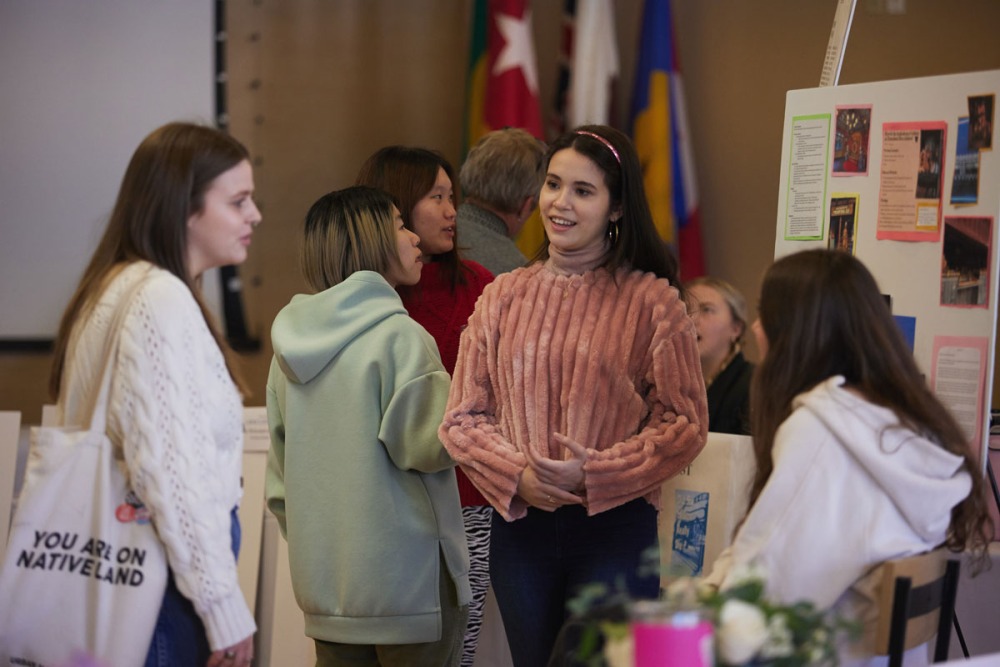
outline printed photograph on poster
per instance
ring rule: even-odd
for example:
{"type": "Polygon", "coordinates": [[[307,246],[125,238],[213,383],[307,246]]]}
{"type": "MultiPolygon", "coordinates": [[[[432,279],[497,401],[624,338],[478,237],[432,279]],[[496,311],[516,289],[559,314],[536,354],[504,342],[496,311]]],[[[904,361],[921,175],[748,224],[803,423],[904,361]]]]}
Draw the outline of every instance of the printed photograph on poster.
{"type": "Polygon", "coordinates": [[[882,127],[882,151],[880,167],[880,185],[875,238],[909,241],[939,241],[941,233],[941,188],[947,125],[943,120],[922,122],[884,123],[882,127]]]}
{"type": "Polygon", "coordinates": [[[968,96],[969,122],[968,149],[973,150],[988,150],[992,148],[992,142],[995,95],[989,95],[968,96]]]}
{"type": "Polygon", "coordinates": [[[939,400],[948,408],[962,429],[975,451],[980,451],[983,440],[984,394],[986,368],[989,340],[984,337],[935,336],[933,343],[931,374],[931,388],[939,400]]]}
{"type": "Polygon", "coordinates": [[[942,175],[941,171],[943,147],[943,130],[920,130],[920,157],[916,191],[915,194],[918,199],[936,199],[940,197],[942,175]]]}
{"type": "Polygon", "coordinates": [[[989,270],[992,253],[992,231],[993,219],[989,217],[955,217],[945,216],[944,221],[944,241],[942,245],[940,300],[941,306],[950,306],[976,308],[987,308],[989,304],[989,270]]]}
{"type": "Polygon", "coordinates": [[[872,104],[861,106],[837,106],[836,112],[834,155],[832,171],[833,176],[868,175],[868,159],[872,104]]]}
{"type": "Polygon", "coordinates": [[[859,194],[835,193],[831,195],[829,215],[829,225],[828,248],[847,252],[852,255],[856,255],[857,221],[857,216],[859,208],[859,194]]]}
{"type": "Polygon", "coordinates": [[[793,117],[791,126],[789,172],[787,180],[787,190],[784,235],[785,240],[823,240],[824,206],[826,200],[827,170],[827,158],[830,139],[831,113],[793,117]]]}
{"type": "Polygon", "coordinates": [[[956,131],[956,154],[950,201],[952,205],[967,205],[977,203],[978,197],[980,154],[979,150],[970,148],[968,138],[969,118],[959,118],[956,131]]]}

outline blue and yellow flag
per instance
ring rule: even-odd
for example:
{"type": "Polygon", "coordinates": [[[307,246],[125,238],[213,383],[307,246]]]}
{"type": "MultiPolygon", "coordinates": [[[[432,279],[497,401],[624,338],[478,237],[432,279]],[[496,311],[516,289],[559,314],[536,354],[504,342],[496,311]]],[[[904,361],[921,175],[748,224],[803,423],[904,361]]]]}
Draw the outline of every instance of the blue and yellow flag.
{"type": "Polygon", "coordinates": [[[661,236],[674,247],[680,263],[682,278],[689,279],[706,273],[701,243],[698,202],[693,161],[689,140],[682,81],[677,58],[669,0],[646,0],[632,105],[633,138],[643,169],[645,190],[656,226],[661,236]]]}

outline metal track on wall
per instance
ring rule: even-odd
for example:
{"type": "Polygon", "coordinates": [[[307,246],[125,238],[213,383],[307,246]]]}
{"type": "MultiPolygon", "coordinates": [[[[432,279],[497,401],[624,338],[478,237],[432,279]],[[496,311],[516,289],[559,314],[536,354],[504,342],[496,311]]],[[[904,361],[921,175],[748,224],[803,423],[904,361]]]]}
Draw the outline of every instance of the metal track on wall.
{"type": "MultiPolygon", "coordinates": [[[[242,283],[237,265],[228,265],[220,268],[220,282],[222,293],[222,306],[225,332],[228,343],[234,350],[242,352],[256,351],[260,349],[260,340],[250,336],[247,329],[243,299],[242,283]]],[[[228,76],[226,54],[228,36],[226,29],[226,0],[216,0],[214,8],[214,90],[215,122],[218,129],[228,133],[229,125],[227,94],[228,76]]]]}

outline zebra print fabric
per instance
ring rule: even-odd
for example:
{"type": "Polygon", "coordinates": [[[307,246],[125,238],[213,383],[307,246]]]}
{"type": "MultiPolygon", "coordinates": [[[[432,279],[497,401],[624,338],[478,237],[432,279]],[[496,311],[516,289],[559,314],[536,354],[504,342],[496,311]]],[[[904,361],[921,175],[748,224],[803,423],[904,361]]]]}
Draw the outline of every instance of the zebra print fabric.
{"type": "Polygon", "coordinates": [[[467,539],[470,562],[469,578],[472,591],[472,599],[469,605],[468,623],[464,640],[461,667],[472,667],[482,623],[484,604],[490,583],[489,570],[489,560],[491,525],[493,508],[487,504],[483,506],[467,506],[462,508],[464,524],[467,539]]]}

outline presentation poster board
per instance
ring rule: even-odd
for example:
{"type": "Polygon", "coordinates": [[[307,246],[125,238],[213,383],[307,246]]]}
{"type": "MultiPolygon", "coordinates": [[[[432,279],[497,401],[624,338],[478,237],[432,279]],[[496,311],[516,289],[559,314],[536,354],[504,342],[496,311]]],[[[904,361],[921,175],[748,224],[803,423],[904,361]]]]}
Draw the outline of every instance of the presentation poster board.
{"type": "Polygon", "coordinates": [[[994,369],[998,284],[997,220],[1000,213],[1000,158],[995,150],[995,102],[1000,91],[1000,71],[982,72],[792,91],[786,97],[775,249],[776,258],[809,248],[828,247],[855,254],[874,274],[930,386],[954,414],[976,448],[986,452],[994,369]]]}

